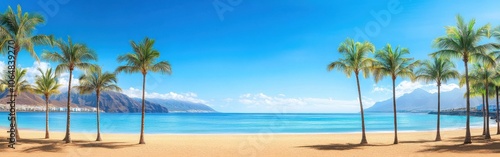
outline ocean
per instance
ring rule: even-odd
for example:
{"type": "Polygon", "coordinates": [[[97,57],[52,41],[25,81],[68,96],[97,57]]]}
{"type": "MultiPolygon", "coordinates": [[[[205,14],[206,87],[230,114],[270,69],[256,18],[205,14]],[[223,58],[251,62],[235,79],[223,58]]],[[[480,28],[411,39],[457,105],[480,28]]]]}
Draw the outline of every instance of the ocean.
{"type": "MultiPolygon", "coordinates": [[[[146,113],[145,133],[152,134],[231,134],[266,133],[352,133],[361,131],[361,122],[359,113],[339,113],[325,114],[303,113],[170,113],[166,114],[154,113],[146,113]]],[[[139,133],[140,127],[141,113],[101,113],[101,133],[139,133]]],[[[428,131],[436,129],[436,115],[421,113],[398,113],[398,131],[428,131]]],[[[365,113],[366,132],[393,132],[393,120],[392,113],[365,113]]],[[[89,133],[96,132],[96,113],[71,113],[71,131],[89,133]]],[[[18,115],[18,123],[20,130],[27,129],[45,131],[45,112],[20,112],[18,115]]],[[[453,116],[441,115],[441,129],[456,129],[465,128],[466,116],[453,116]]],[[[50,131],[65,132],[66,112],[51,112],[49,122],[50,131]]],[[[7,128],[11,122],[7,120],[8,112],[0,112],[4,117],[0,122],[0,128],[7,128]]],[[[471,126],[476,127],[482,127],[482,117],[471,117],[471,126]]]]}

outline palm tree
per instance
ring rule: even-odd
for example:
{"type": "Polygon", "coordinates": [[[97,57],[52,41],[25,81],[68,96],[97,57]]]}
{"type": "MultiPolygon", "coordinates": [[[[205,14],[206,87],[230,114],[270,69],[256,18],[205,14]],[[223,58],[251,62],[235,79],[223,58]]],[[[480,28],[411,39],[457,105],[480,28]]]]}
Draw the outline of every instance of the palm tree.
{"type": "MultiPolygon", "coordinates": [[[[25,78],[27,71],[26,69],[19,69],[15,70],[15,76],[14,81],[15,81],[13,89],[14,90],[13,94],[19,96],[21,93],[26,92],[32,92],[33,90],[32,86],[30,84],[25,78]]],[[[0,81],[1,86],[6,87],[8,87],[10,78],[10,73],[8,72],[4,72],[3,77],[0,81]]],[[[13,120],[15,120],[14,124],[16,137],[17,140],[21,139],[20,136],[18,129],[17,120],[18,119],[17,117],[13,120]]],[[[14,115],[18,116],[17,115],[16,111],[14,111],[14,115]]]]}
{"type": "Polygon", "coordinates": [[[62,85],[57,82],[57,79],[51,68],[47,69],[44,73],[39,67],[38,70],[41,74],[42,75],[37,76],[35,80],[35,84],[34,91],[35,93],[43,95],[45,97],[46,107],[46,131],[45,138],[49,140],[49,99],[51,95],[60,93],[59,89],[62,85]]]}
{"type": "Polygon", "coordinates": [[[434,46],[442,49],[431,54],[433,56],[443,56],[449,58],[459,58],[463,60],[465,69],[465,81],[467,94],[466,103],[466,133],[465,137],[464,144],[468,144],[472,143],[471,141],[470,126],[470,95],[468,67],[468,63],[471,59],[478,58],[482,58],[483,53],[494,48],[499,47],[497,44],[487,43],[488,44],[478,45],[483,37],[487,37],[490,31],[489,32],[490,25],[485,25],[477,29],[478,30],[474,29],[475,23],[475,19],[470,20],[468,23],[465,23],[463,19],[460,15],[456,15],[457,22],[457,26],[452,26],[446,27],[446,35],[438,38],[434,42],[434,46]]]}
{"type": "Polygon", "coordinates": [[[55,71],[57,75],[61,74],[62,72],[69,71],[69,79],[67,97],[68,97],[67,104],[67,118],[66,135],[64,139],[67,143],[71,143],[70,130],[70,115],[71,107],[70,109],[71,99],[71,83],[72,79],[73,71],[76,68],[85,70],[93,66],[89,61],[97,60],[97,55],[89,48],[83,44],[73,43],[70,37],[68,37],[68,41],[67,43],[60,39],[55,42],[56,47],[60,49],[61,53],[55,52],[46,51],[42,54],[42,58],[50,61],[60,63],[57,66],[55,71]]]}
{"type": "Polygon", "coordinates": [[[397,76],[403,77],[407,77],[413,79],[415,78],[413,70],[419,63],[418,61],[413,61],[413,58],[405,58],[404,55],[409,54],[409,50],[406,48],[401,48],[398,46],[394,50],[390,44],[387,44],[384,49],[380,50],[375,53],[375,57],[376,61],[373,67],[373,71],[376,83],[386,76],[390,76],[392,80],[393,90],[393,101],[394,123],[394,131],[395,133],[394,144],[398,144],[397,131],[396,98],[395,83],[397,76]]]}
{"type": "MultiPolygon", "coordinates": [[[[477,97],[481,97],[482,102],[480,105],[482,106],[483,122],[483,131],[482,135],[486,135],[486,118],[487,118],[485,109],[486,109],[485,103],[486,99],[485,96],[486,92],[485,87],[482,81],[481,79],[480,81],[481,76],[480,75],[476,70],[472,70],[470,74],[469,75],[469,83],[470,87],[469,96],[472,98],[477,97]]],[[[463,74],[460,79],[459,86],[462,88],[465,84],[465,77],[463,74]]],[[[472,65],[475,67],[477,66],[480,67],[483,65],[476,63],[472,65]]],[[[492,84],[490,84],[489,89],[490,91],[493,90],[492,84]]],[[[493,97],[493,93],[489,93],[489,97],[493,97]]],[[[468,93],[464,93],[464,98],[466,98],[468,93]]]]}
{"type": "Polygon", "coordinates": [[[155,41],[146,37],[141,43],[137,44],[132,40],[130,44],[134,52],[132,53],[128,53],[124,55],[118,57],[118,62],[126,62],[126,65],[120,66],[116,69],[116,72],[135,73],[140,72],[143,76],[142,102],[142,107],[141,128],[140,139],[139,144],[145,144],[144,139],[144,130],[145,108],[145,89],[146,75],[149,71],[154,72],[159,72],[163,74],[171,74],[172,71],[169,62],[165,61],[161,61],[157,62],[156,60],[160,57],[160,52],[153,48],[155,41]]]}
{"type": "Polygon", "coordinates": [[[335,69],[344,72],[347,77],[350,77],[353,72],[356,76],[356,80],[361,113],[362,129],[362,137],[361,144],[367,144],[365,132],[364,112],[359,81],[359,73],[362,72],[364,77],[368,77],[372,63],[375,61],[372,59],[367,57],[367,53],[372,53],[376,50],[373,44],[369,42],[359,43],[361,42],[355,42],[351,39],[347,38],[344,42],[340,44],[338,50],[343,56],[343,58],[329,64],[328,67],[328,71],[335,69]]]}
{"type": "Polygon", "coordinates": [[[491,87],[493,87],[493,83],[495,82],[499,82],[499,78],[497,77],[495,69],[491,68],[495,66],[495,62],[491,62],[494,64],[486,64],[482,65],[477,63],[474,66],[470,76],[469,76],[471,80],[475,80],[482,85],[483,88],[485,92],[484,91],[485,103],[483,109],[485,124],[485,130],[484,135],[485,133],[485,139],[491,139],[489,127],[489,100],[488,98],[490,97],[491,93],[489,93],[491,87]]]}
{"type": "Polygon", "coordinates": [[[430,61],[426,61],[422,64],[422,68],[416,71],[416,79],[418,80],[422,80],[428,83],[432,81],[435,81],[438,89],[438,100],[437,104],[438,108],[437,117],[437,132],[436,136],[435,141],[441,141],[440,130],[440,90],[441,84],[451,79],[457,78],[459,77],[459,73],[455,70],[455,65],[448,59],[440,57],[435,57],[432,62],[430,61]]]}
{"type": "Polygon", "coordinates": [[[89,94],[95,91],[96,95],[97,120],[97,136],[96,141],[102,141],[100,134],[100,117],[99,100],[101,91],[121,91],[121,88],[116,85],[117,81],[116,74],[107,72],[103,73],[100,67],[95,66],[95,67],[88,69],[84,75],[80,76],[79,81],[80,86],[75,86],[76,89],[82,94],[89,94]]]}
{"type": "MultiPolygon", "coordinates": [[[[499,91],[500,85],[498,85],[495,87],[496,101],[496,115],[497,129],[497,133],[495,134],[500,134],[500,116],[499,99],[499,91]]],[[[496,28],[495,28],[492,34],[496,39],[500,41],[500,26],[496,28]]],[[[500,69],[498,66],[497,69],[497,75],[500,75],[500,69]]],[[[500,59],[500,56],[497,56],[497,60],[500,59]]]]}
{"type": "MultiPolygon", "coordinates": [[[[35,14],[23,13],[20,5],[17,6],[17,13],[15,13],[9,5],[8,8],[3,14],[0,14],[0,53],[3,54],[7,53],[10,48],[8,46],[8,41],[13,40],[14,42],[14,56],[13,69],[15,74],[18,56],[19,52],[23,49],[29,52],[32,57],[38,60],[38,58],[34,48],[35,45],[43,45],[52,44],[52,38],[54,37],[40,34],[34,36],[33,33],[36,29],[36,27],[44,23],[44,18],[39,14],[35,14]]],[[[19,133],[17,130],[17,117],[15,122],[16,132],[16,139],[20,139],[19,133]]]]}

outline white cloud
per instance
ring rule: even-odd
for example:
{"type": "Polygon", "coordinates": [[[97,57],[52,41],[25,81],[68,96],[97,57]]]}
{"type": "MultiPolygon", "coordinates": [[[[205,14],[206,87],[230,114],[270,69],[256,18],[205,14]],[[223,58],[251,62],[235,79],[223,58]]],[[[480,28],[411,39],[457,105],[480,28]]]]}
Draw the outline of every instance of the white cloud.
{"type": "MultiPolygon", "coordinates": [[[[396,97],[399,97],[405,94],[411,93],[412,92],[416,89],[422,89],[430,93],[435,93],[437,92],[437,88],[436,83],[430,84],[423,84],[420,82],[403,81],[397,85],[395,89],[396,89],[396,97]]],[[[460,87],[456,84],[452,83],[448,84],[442,84],[441,87],[441,92],[445,92],[450,91],[454,89],[458,89],[460,87]]],[[[391,93],[393,89],[385,87],[381,87],[375,84],[374,83],[372,92],[384,92],[391,93]]]]}
{"type": "MultiPolygon", "coordinates": [[[[65,72],[61,74],[57,77],[59,84],[61,84],[61,87],[58,89],[62,92],[67,91],[68,86],[69,82],[69,72],[65,72]]],[[[79,84],[79,82],[77,78],[75,78],[74,72],[72,78],[71,83],[71,85],[72,87],[80,85],[79,84]]]]}
{"type": "Polygon", "coordinates": [[[0,76],[3,77],[3,73],[6,68],[5,69],[6,65],[5,62],[1,61],[0,62],[0,76]]]}
{"type": "MultiPolygon", "coordinates": [[[[275,96],[269,96],[263,93],[259,93],[257,94],[244,94],[240,96],[238,102],[245,105],[249,108],[260,109],[265,109],[265,111],[270,111],[274,109],[282,110],[281,112],[359,112],[359,100],[341,100],[330,98],[293,98],[287,97],[282,94],[275,96]]],[[[371,99],[363,98],[364,108],[371,106],[376,102],[371,99]]]]}
{"type": "MultiPolygon", "coordinates": [[[[179,93],[172,92],[161,94],[163,93],[158,93],[154,92],[150,93],[151,92],[146,92],[145,94],[146,98],[168,99],[178,100],[182,101],[186,101],[190,102],[199,103],[208,104],[208,102],[204,100],[198,98],[198,95],[195,93],[190,92],[186,93],[179,94],[179,93]]],[[[133,88],[134,87],[129,87],[131,88],[122,91],[122,93],[130,97],[135,98],[142,98],[142,90],[133,88]]]]}
{"type": "Polygon", "coordinates": [[[46,69],[50,68],[50,63],[46,62],[35,62],[37,61],[33,62],[33,66],[25,68],[23,68],[27,70],[26,79],[28,82],[33,83],[35,82],[35,79],[37,75],[40,75],[40,72],[38,70],[39,67],[42,71],[48,70],[46,69]]]}

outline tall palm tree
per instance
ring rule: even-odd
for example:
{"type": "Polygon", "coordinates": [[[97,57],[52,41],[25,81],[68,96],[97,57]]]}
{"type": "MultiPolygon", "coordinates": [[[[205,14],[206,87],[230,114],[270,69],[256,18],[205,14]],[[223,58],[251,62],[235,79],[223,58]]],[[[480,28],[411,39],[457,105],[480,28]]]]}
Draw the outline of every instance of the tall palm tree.
{"type": "Polygon", "coordinates": [[[89,48],[85,44],[73,43],[70,37],[68,37],[68,41],[67,43],[60,39],[55,42],[56,47],[61,51],[60,53],[56,52],[45,51],[42,55],[42,59],[43,58],[50,61],[60,63],[58,64],[55,71],[57,75],[69,70],[69,79],[67,97],[68,97],[67,104],[67,118],[66,135],[64,139],[67,143],[71,143],[70,130],[70,115],[71,107],[70,109],[71,99],[71,84],[73,72],[75,68],[86,70],[94,65],[88,62],[97,60],[97,55],[89,48]]]}
{"type": "MultiPolygon", "coordinates": [[[[14,81],[15,81],[13,89],[14,89],[13,95],[19,95],[24,92],[31,92],[34,90],[33,89],[29,82],[25,79],[27,72],[27,70],[25,69],[19,69],[15,70],[15,75],[14,81]]],[[[9,84],[10,78],[10,73],[8,72],[4,72],[3,75],[4,75],[2,79],[0,81],[1,86],[6,87],[8,87],[10,83],[9,84]]],[[[15,120],[14,124],[16,137],[17,140],[21,139],[20,136],[18,129],[18,125],[17,118],[18,120],[17,116],[14,120],[15,120]]],[[[14,111],[14,115],[18,116],[17,115],[16,111],[14,111]]]]}
{"type": "Polygon", "coordinates": [[[359,73],[362,72],[365,78],[369,76],[370,69],[374,60],[367,57],[368,53],[372,53],[376,50],[373,44],[369,42],[359,43],[349,38],[339,45],[338,51],[343,55],[343,58],[333,62],[328,65],[328,71],[336,69],[340,71],[344,72],[347,77],[350,77],[353,72],[356,76],[356,80],[361,113],[362,129],[362,137],[361,144],[367,144],[365,132],[364,111],[362,103],[362,99],[359,81],[359,73]]]}
{"type": "Polygon", "coordinates": [[[438,91],[438,96],[437,107],[438,105],[437,114],[437,132],[436,136],[435,141],[441,141],[440,130],[440,90],[441,84],[451,79],[457,78],[459,77],[459,73],[455,70],[455,65],[448,59],[440,57],[435,57],[431,63],[431,61],[427,61],[423,62],[422,66],[423,67],[416,71],[416,79],[418,80],[422,80],[428,83],[435,80],[438,91]]]}
{"type": "Polygon", "coordinates": [[[130,44],[134,52],[132,53],[128,53],[124,55],[118,57],[118,62],[125,62],[126,65],[120,66],[116,69],[116,72],[135,73],[141,73],[143,76],[142,102],[141,130],[139,144],[145,144],[144,139],[144,131],[145,109],[145,89],[146,75],[149,71],[154,72],[159,72],[165,74],[171,74],[172,70],[170,65],[168,61],[156,61],[160,56],[160,52],[156,50],[153,46],[154,46],[155,41],[146,37],[141,43],[137,44],[132,40],[130,44]]]}
{"type": "MultiPolygon", "coordinates": [[[[15,74],[17,63],[18,55],[20,51],[24,49],[29,52],[32,57],[38,60],[38,58],[34,48],[35,45],[43,45],[52,44],[52,35],[49,36],[40,34],[34,35],[33,33],[36,29],[36,27],[44,23],[44,18],[39,14],[35,14],[23,13],[20,5],[17,6],[17,13],[15,13],[9,5],[7,10],[2,14],[0,14],[0,54],[6,54],[10,48],[8,46],[8,41],[13,39],[14,43],[14,58],[13,69],[15,74]]],[[[16,133],[16,139],[20,139],[19,133],[17,130],[17,117],[15,121],[16,133]]]]}
{"type": "Polygon", "coordinates": [[[490,25],[488,24],[481,27],[477,29],[474,28],[475,24],[475,19],[470,20],[468,23],[465,23],[463,19],[459,14],[456,17],[457,22],[457,26],[452,26],[446,27],[446,35],[438,38],[434,42],[434,46],[441,49],[438,51],[431,54],[433,56],[439,56],[441,55],[448,58],[459,58],[463,60],[465,69],[465,80],[467,96],[466,101],[466,133],[465,137],[464,144],[468,144],[472,143],[471,141],[470,126],[470,95],[468,67],[468,63],[471,59],[478,58],[482,58],[483,54],[489,50],[500,47],[496,44],[490,43],[479,45],[480,42],[483,37],[487,37],[489,34],[490,25]]]}
{"type": "Polygon", "coordinates": [[[99,103],[100,93],[104,91],[121,91],[121,88],[116,85],[117,81],[116,74],[107,72],[103,73],[100,67],[95,66],[95,67],[88,69],[84,75],[80,76],[79,81],[80,86],[75,86],[76,89],[82,94],[89,94],[95,91],[96,95],[97,120],[97,136],[96,141],[102,141],[100,134],[100,110],[99,103]]]}
{"type": "Polygon", "coordinates": [[[46,131],[45,138],[49,140],[49,99],[51,95],[60,93],[59,88],[62,86],[58,82],[56,77],[51,68],[47,69],[44,73],[39,67],[38,70],[41,74],[42,75],[36,76],[35,83],[34,91],[35,93],[43,95],[45,97],[46,107],[46,131]]]}
{"type": "Polygon", "coordinates": [[[395,133],[394,144],[398,144],[397,129],[396,99],[395,82],[398,76],[405,78],[405,77],[413,79],[415,78],[413,70],[419,63],[419,61],[414,61],[413,58],[406,58],[405,55],[410,53],[407,48],[401,48],[398,46],[394,50],[390,44],[387,44],[383,49],[376,52],[375,57],[376,61],[373,67],[373,71],[376,82],[380,81],[383,77],[388,76],[392,79],[393,91],[393,101],[394,123],[394,131],[395,133]]]}

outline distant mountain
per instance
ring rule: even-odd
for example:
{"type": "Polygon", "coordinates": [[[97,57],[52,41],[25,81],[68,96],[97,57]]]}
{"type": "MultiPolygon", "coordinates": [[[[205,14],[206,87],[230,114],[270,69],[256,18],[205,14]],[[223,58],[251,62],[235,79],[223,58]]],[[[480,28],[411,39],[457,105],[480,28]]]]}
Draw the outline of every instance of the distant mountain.
{"type": "MultiPolygon", "coordinates": [[[[142,112],[142,105],[138,102],[124,94],[116,92],[102,92],[100,96],[100,109],[106,112],[116,112],[120,113],[137,112],[142,112]]],[[[71,93],[71,99],[72,103],[85,106],[96,107],[96,97],[95,93],[89,94],[83,94],[71,93]]],[[[168,109],[158,104],[146,101],[145,107],[147,112],[164,113],[168,113],[168,109]]],[[[52,99],[57,100],[63,101],[67,100],[67,91],[58,95],[52,97],[52,99]]]]}
{"type": "MultiPolygon", "coordinates": [[[[168,99],[159,99],[155,98],[157,99],[146,99],[147,101],[159,104],[165,107],[170,111],[168,112],[175,112],[194,113],[207,113],[216,112],[215,110],[208,106],[204,104],[185,101],[176,100],[168,99]]],[[[134,98],[134,99],[139,102],[143,100],[140,98],[134,98]]]]}
{"type": "MultiPolygon", "coordinates": [[[[422,89],[417,89],[410,93],[406,94],[396,99],[397,103],[397,112],[420,112],[437,111],[437,93],[429,93],[422,89]]],[[[466,101],[464,97],[465,89],[456,89],[446,92],[441,92],[441,110],[457,108],[462,108],[466,107],[466,101]]],[[[370,112],[393,112],[393,106],[392,97],[390,99],[383,101],[375,103],[372,107],[366,109],[365,111],[370,112]]],[[[480,97],[475,97],[471,99],[471,107],[475,107],[483,103],[480,97]]],[[[490,104],[496,101],[490,98],[490,104]]]]}
{"type": "MultiPolygon", "coordinates": [[[[16,96],[16,105],[21,105],[40,106],[45,106],[45,99],[38,95],[27,92],[24,92],[16,96]]],[[[68,106],[66,101],[62,101],[54,100],[50,99],[52,100],[49,100],[49,106],[52,107],[64,107],[68,106]]],[[[6,104],[10,99],[10,97],[8,97],[9,93],[7,90],[5,91],[0,93],[0,104],[6,104]]],[[[84,107],[86,106],[81,106],[72,103],[71,106],[74,107],[84,107]]]]}

